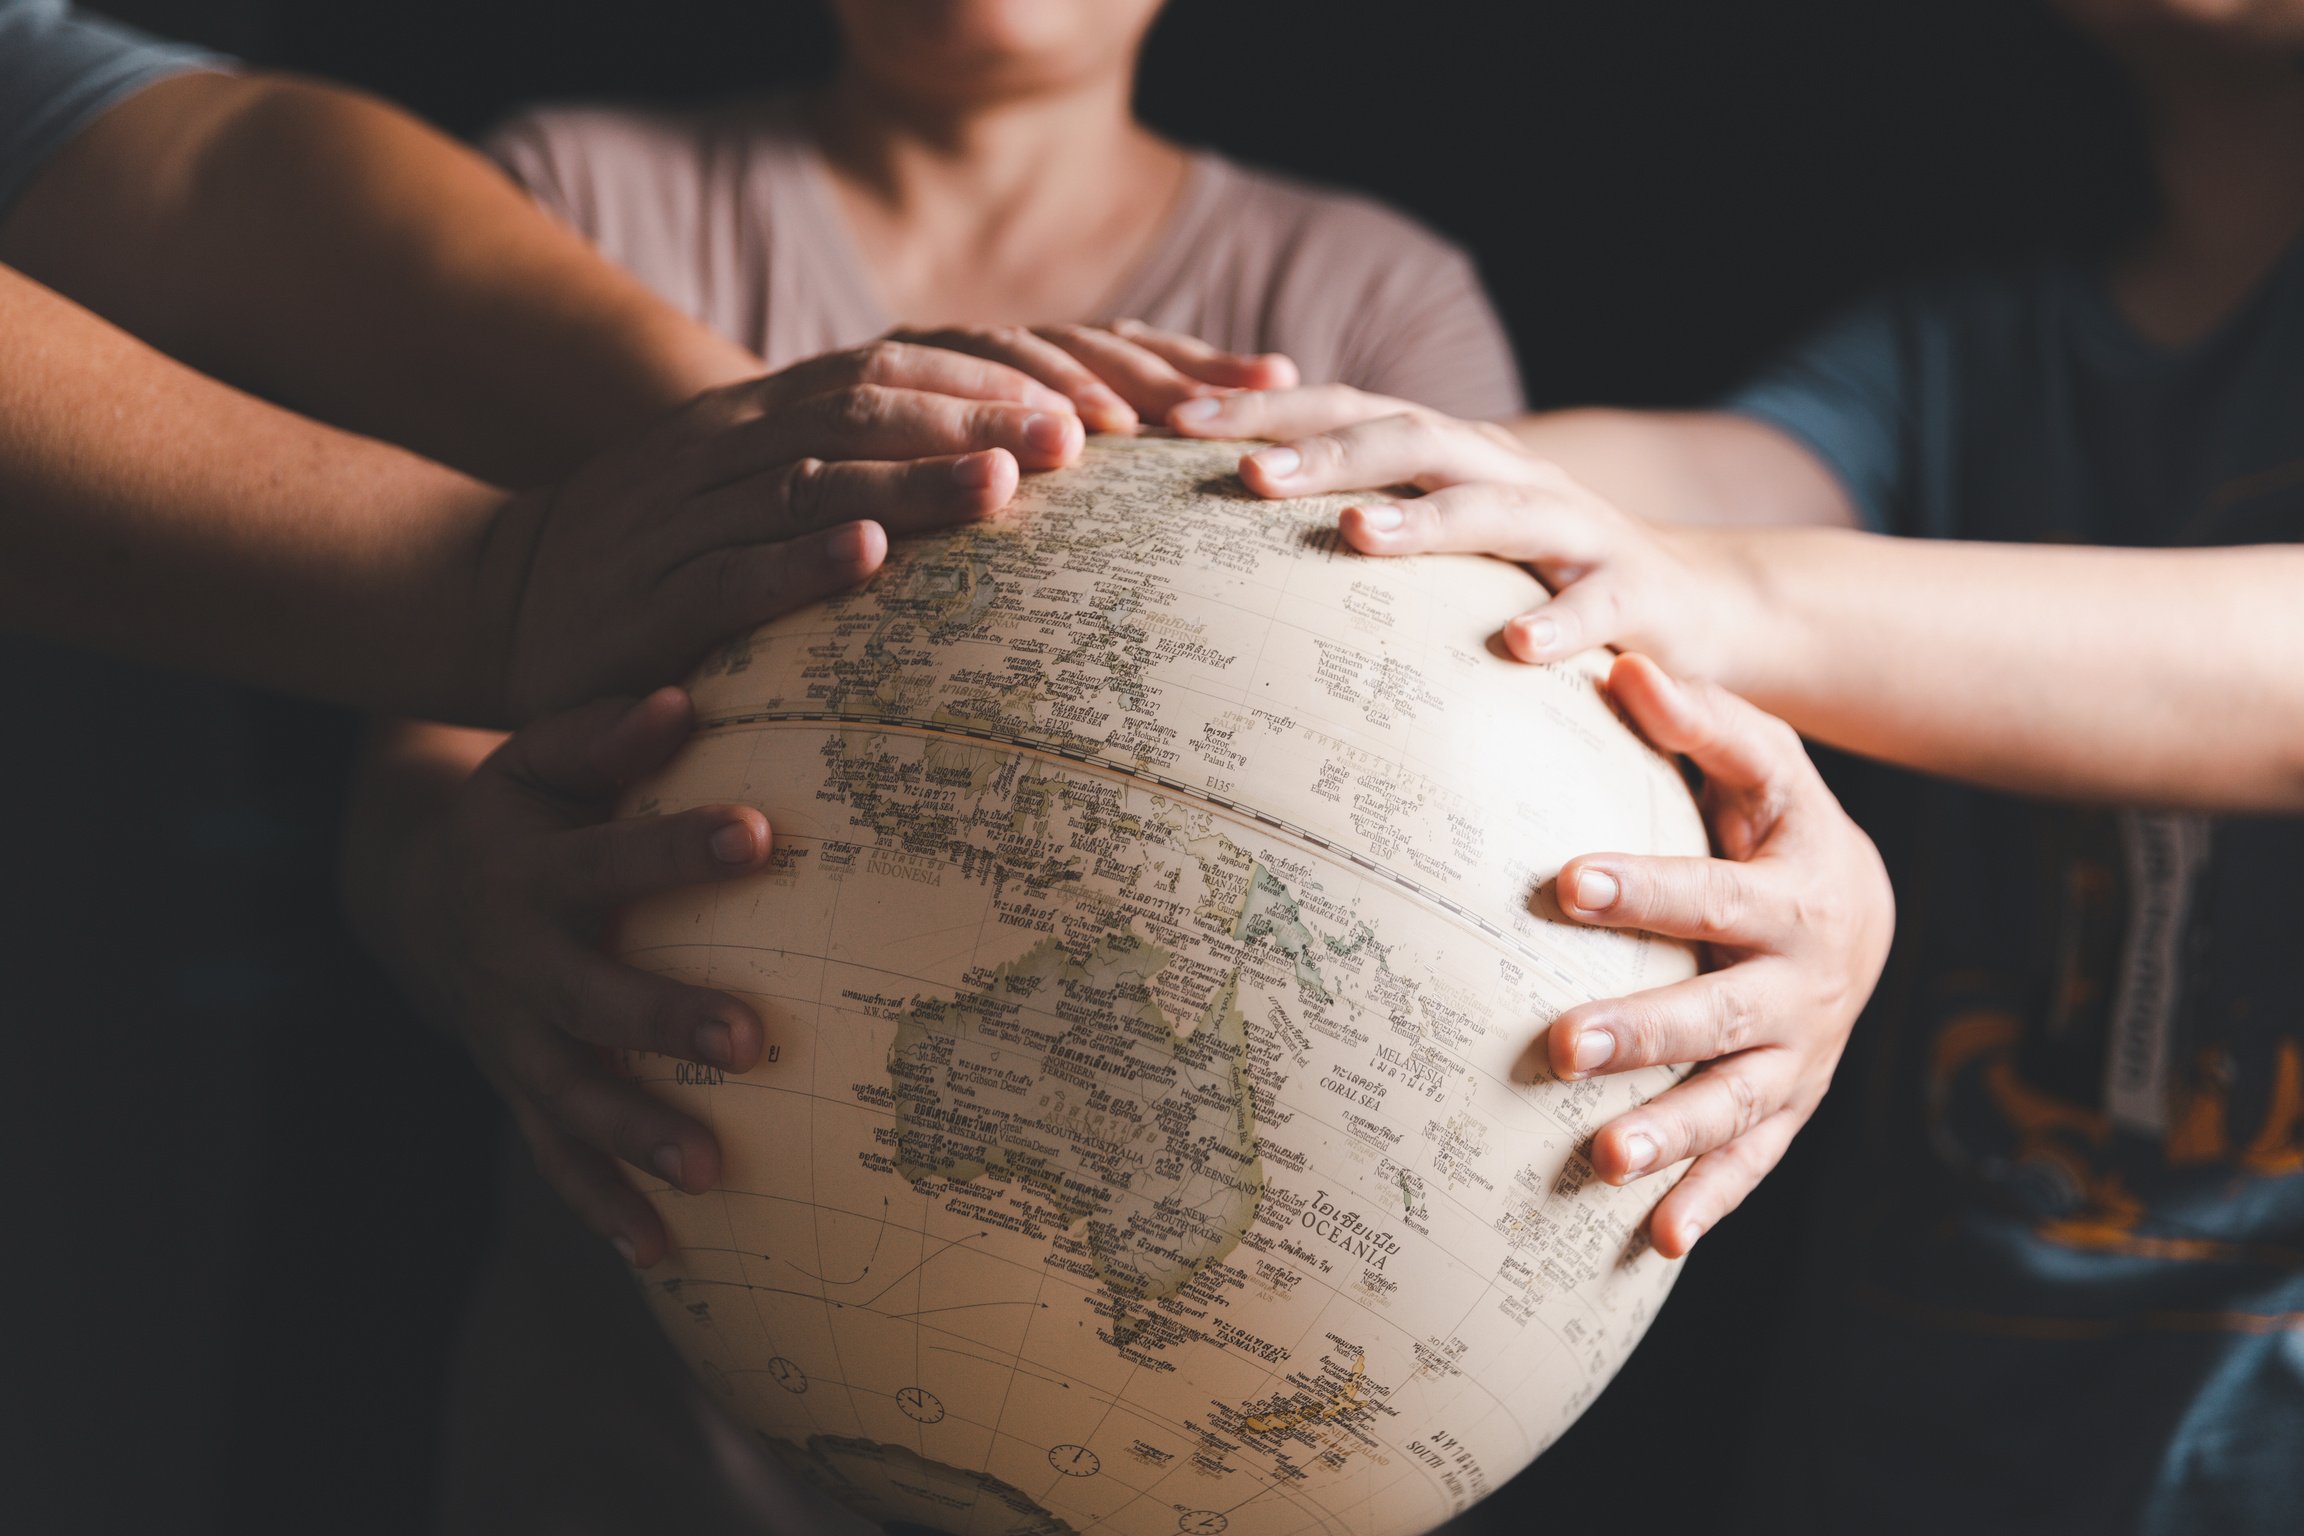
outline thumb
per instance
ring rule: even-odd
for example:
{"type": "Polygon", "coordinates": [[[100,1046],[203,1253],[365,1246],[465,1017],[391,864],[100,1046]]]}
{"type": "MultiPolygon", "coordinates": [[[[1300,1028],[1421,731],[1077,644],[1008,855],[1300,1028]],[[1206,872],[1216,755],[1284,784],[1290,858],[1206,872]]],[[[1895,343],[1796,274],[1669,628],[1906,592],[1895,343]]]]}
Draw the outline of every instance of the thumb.
{"type": "Polygon", "coordinates": [[[1758,790],[1807,764],[1806,753],[1791,726],[1714,683],[1675,681],[1652,659],[1634,652],[1620,656],[1612,667],[1608,688],[1636,725],[1661,750],[1685,755],[1703,772],[1708,783],[1738,791],[1758,790]]]}
{"type": "Polygon", "coordinates": [[[684,689],[668,686],[640,699],[609,698],[534,721],[506,741],[481,769],[502,773],[530,793],[578,806],[603,806],[628,782],[665,765],[686,741],[693,723],[693,706],[684,689]]]}

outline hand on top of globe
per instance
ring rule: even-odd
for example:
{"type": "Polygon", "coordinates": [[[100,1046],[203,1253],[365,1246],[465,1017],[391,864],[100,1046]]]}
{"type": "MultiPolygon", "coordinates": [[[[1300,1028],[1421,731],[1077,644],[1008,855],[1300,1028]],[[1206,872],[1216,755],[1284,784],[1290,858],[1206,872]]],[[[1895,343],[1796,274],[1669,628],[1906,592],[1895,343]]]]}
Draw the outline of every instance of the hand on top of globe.
{"type": "Polygon", "coordinates": [[[640,691],[678,678],[718,640],[868,576],[885,553],[886,535],[992,514],[1013,494],[1019,469],[1049,469],[1076,459],[1085,435],[1068,399],[1005,364],[947,349],[886,341],[808,360],[766,377],[709,391],[557,485],[510,498],[475,553],[475,583],[505,626],[482,645],[496,660],[499,691],[472,719],[522,722],[608,693],[640,691]]]}
{"type": "Polygon", "coordinates": [[[948,349],[1005,364],[1066,395],[1090,431],[1131,432],[1141,421],[1168,422],[1181,404],[1231,391],[1283,391],[1295,389],[1300,375],[1292,359],[1277,353],[1249,355],[1224,352],[1193,336],[1155,328],[1133,319],[1117,319],[1101,325],[905,327],[891,333],[890,340],[948,349]]]}
{"type": "MultiPolygon", "coordinates": [[[[1273,384],[1264,386],[1244,385],[1228,392],[1212,392],[1177,403],[1166,412],[1166,424],[1183,436],[1228,440],[1265,439],[1284,441],[1331,431],[1369,420],[1402,415],[1452,423],[1456,420],[1405,399],[1369,392],[1344,384],[1302,386],[1273,384]]],[[[1475,423],[1458,423],[1479,432],[1497,434],[1500,442],[1511,444],[1502,427],[1475,423]]],[[[1337,489],[1358,489],[1368,482],[1357,482],[1337,489]]]]}

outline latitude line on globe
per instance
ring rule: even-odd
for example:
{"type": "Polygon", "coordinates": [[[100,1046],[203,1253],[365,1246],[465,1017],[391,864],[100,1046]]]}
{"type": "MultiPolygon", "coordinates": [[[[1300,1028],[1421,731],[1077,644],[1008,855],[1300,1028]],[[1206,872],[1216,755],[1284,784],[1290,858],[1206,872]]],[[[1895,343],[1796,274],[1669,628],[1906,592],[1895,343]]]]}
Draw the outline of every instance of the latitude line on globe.
{"type": "Polygon", "coordinates": [[[827,723],[909,730],[930,736],[956,737],[1000,744],[1071,762],[1154,785],[1179,796],[1208,804],[1287,833],[1326,853],[1376,875],[1437,906],[1503,944],[1588,1000],[1598,995],[1591,987],[1565,971],[1558,962],[1454,899],[1386,865],[1267,811],[1144,769],[1121,766],[1105,758],[1007,732],[975,729],[909,716],[774,711],[723,716],[698,722],[697,732],[755,725],[789,723],[827,723]]]}

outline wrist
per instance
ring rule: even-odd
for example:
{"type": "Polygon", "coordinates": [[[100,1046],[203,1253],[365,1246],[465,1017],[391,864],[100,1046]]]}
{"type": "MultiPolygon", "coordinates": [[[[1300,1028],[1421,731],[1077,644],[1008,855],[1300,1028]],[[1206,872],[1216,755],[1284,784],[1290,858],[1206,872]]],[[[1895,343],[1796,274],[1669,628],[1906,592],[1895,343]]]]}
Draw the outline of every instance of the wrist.
{"type": "Polygon", "coordinates": [[[465,512],[472,530],[456,558],[450,581],[457,591],[454,695],[463,705],[454,715],[436,715],[457,724],[504,730],[516,726],[512,684],[523,605],[556,488],[546,487],[514,493],[482,486],[465,512]]]}
{"type": "Polygon", "coordinates": [[[1797,663],[1801,651],[1792,612],[1751,529],[1673,529],[1667,537],[1678,543],[1702,595],[1695,607],[1707,637],[1701,649],[1703,675],[1730,691],[1749,698],[1773,690],[1797,663]]]}

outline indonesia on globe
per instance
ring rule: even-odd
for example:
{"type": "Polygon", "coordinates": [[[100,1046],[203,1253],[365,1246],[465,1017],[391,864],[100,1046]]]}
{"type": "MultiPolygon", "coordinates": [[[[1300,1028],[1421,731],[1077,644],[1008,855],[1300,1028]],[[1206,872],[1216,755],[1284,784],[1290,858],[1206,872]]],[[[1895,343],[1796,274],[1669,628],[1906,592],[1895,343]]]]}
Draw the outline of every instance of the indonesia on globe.
{"type": "Polygon", "coordinates": [[[1638,1340],[1676,1275],[1640,1231],[1669,1177],[1612,1189],[1581,1155],[1591,1130],[1675,1080],[1674,1068],[1564,1084],[1528,1048],[1561,1009],[1691,975],[1685,946],[1561,921],[1546,882],[1578,852],[1704,853],[1702,820],[1675,770],[1618,721],[1600,687],[1606,657],[1529,668],[1503,656],[1495,633],[1542,591],[1520,568],[1476,557],[1361,558],[1338,541],[1339,497],[1261,502],[1232,475],[1242,444],[1097,439],[1076,467],[1030,480],[999,521],[900,544],[870,585],[770,624],[715,656],[693,684],[701,726],[684,755],[632,799],[634,815],[743,801],[770,817],[776,850],[763,876],[651,902],[626,917],[617,948],[632,964],[743,996],[765,1019],[769,1050],[745,1076],[639,1056],[626,1069],[713,1127],[726,1153],[722,1185],[700,1198],[654,1188],[677,1252],[640,1283],[709,1395],[783,1466],[874,1522],[966,1535],[1413,1536],[1461,1512],[1530,1462],[1592,1400],[1638,1340]]]}

